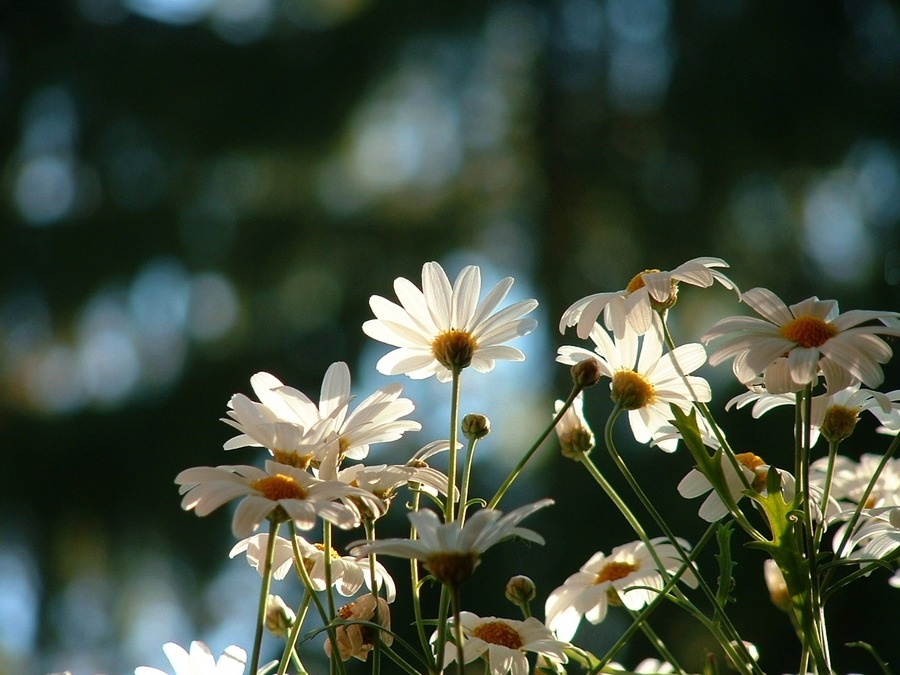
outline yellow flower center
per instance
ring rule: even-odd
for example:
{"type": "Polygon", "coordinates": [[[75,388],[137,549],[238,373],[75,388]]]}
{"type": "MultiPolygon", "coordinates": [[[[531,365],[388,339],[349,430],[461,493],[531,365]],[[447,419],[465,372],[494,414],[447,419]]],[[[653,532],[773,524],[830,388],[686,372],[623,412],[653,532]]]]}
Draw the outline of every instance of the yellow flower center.
{"type": "Polygon", "coordinates": [[[501,621],[492,621],[481,624],[472,631],[473,636],[479,638],[485,642],[492,644],[500,645],[512,649],[520,649],[524,644],[520,634],[513,628],[505,622],[501,621]]]}
{"type": "MultiPolygon", "coordinates": [[[[661,312],[670,308],[674,305],[677,299],[677,294],[678,288],[676,280],[672,280],[670,284],[670,294],[665,300],[661,301],[650,295],[650,303],[652,308],[657,311],[661,312]]],[[[650,273],[656,273],[661,270],[655,269],[646,269],[634,276],[626,287],[625,294],[628,295],[646,286],[642,275],[650,273]]]]}
{"type": "Polygon", "coordinates": [[[477,342],[469,332],[455,329],[451,329],[437,336],[431,343],[432,352],[436,360],[442,365],[451,370],[462,370],[470,365],[475,352],[478,348],[477,342]]]}
{"type": "Polygon", "coordinates": [[[469,579],[479,561],[477,554],[473,552],[460,553],[456,552],[435,552],[425,558],[424,566],[437,580],[452,587],[460,585],[469,579]]]}
{"type": "Polygon", "coordinates": [[[739,453],[735,455],[735,459],[741,464],[752,470],[755,475],[754,479],[751,484],[751,488],[755,491],[761,493],[765,488],[768,471],[760,468],[765,466],[765,462],[762,458],[752,453],[748,452],[746,453],[739,453]]]}
{"type": "Polygon", "coordinates": [[[809,316],[802,316],[794,319],[781,326],[779,330],[780,335],[785,339],[795,343],[799,346],[804,348],[819,347],[840,332],[831,324],[817,317],[809,316]]]}
{"type": "Polygon", "coordinates": [[[849,437],[854,431],[858,418],[859,409],[837,405],[833,405],[826,410],[824,419],[820,430],[823,436],[830,442],[839,442],[849,437]]]}
{"type": "Polygon", "coordinates": [[[655,393],[653,385],[637,372],[630,370],[624,369],[613,373],[611,395],[614,402],[626,410],[633,410],[641,408],[653,403],[655,399],[655,393]]]}
{"type": "Polygon", "coordinates": [[[313,457],[313,453],[301,454],[294,452],[277,450],[273,450],[273,458],[275,462],[303,470],[305,470],[309,467],[313,457]]]}
{"type": "Polygon", "coordinates": [[[628,294],[632,293],[645,286],[643,278],[643,274],[648,273],[655,273],[661,271],[658,269],[646,269],[634,276],[626,287],[625,292],[628,294]]]}
{"type": "Polygon", "coordinates": [[[252,482],[251,487],[260,493],[269,500],[276,501],[283,499],[306,499],[308,492],[291,477],[283,474],[275,474],[252,482]]]}
{"type": "Polygon", "coordinates": [[[613,581],[624,578],[631,574],[639,569],[639,565],[635,563],[624,562],[620,561],[610,561],[605,564],[597,574],[593,584],[597,585],[604,582],[613,581]]]}

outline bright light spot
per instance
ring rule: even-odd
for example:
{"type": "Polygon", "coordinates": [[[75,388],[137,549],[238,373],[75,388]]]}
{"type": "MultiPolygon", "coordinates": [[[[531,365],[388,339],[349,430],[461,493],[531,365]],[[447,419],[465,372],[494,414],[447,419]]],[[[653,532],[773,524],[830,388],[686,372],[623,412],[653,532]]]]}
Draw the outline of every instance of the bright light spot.
{"type": "Polygon", "coordinates": [[[103,404],[116,404],[132,393],[139,381],[141,372],[134,327],[117,294],[106,293],[96,296],[83,312],[78,329],[78,364],[85,389],[91,398],[103,404]]]}
{"type": "Polygon", "coordinates": [[[666,0],[609,0],[607,7],[607,14],[611,27],[620,37],[632,42],[651,42],[661,39],[667,29],[669,20],[669,8],[666,0]]]}
{"type": "Polygon", "coordinates": [[[142,332],[152,336],[168,335],[180,332],[186,323],[189,303],[190,283],[188,274],[182,265],[174,259],[158,259],[148,263],[138,275],[129,291],[129,306],[136,323],[142,332]]]}
{"type": "Polygon", "coordinates": [[[832,175],[816,183],[806,196],[803,213],[803,221],[806,249],[817,262],[824,273],[835,280],[851,284],[862,284],[872,275],[874,247],[864,227],[861,201],[850,176],[845,173],[832,175]]]}
{"type": "Polygon", "coordinates": [[[67,159],[51,155],[41,155],[25,161],[22,165],[15,183],[15,199],[18,210],[29,223],[39,226],[52,224],[64,218],[73,207],[76,195],[76,178],[73,163],[67,159]]]}
{"type": "Polygon", "coordinates": [[[214,31],[226,41],[237,44],[247,44],[258,40],[266,35],[275,15],[275,9],[271,0],[218,0],[210,12],[210,21],[214,31]]]}
{"type": "Polygon", "coordinates": [[[22,546],[9,543],[8,539],[0,553],[0,587],[3,591],[0,595],[0,652],[19,654],[28,653],[34,645],[37,631],[37,612],[40,605],[40,582],[36,572],[37,564],[30,551],[22,546]]]}
{"type": "Polygon", "coordinates": [[[214,340],[223,337],[233,326],[237,318],[240,307],[236,292],[230,281],[221,274],[210,272],[196,275],[192,281],[190,307],[187,329],[192,338],[202,342],[214,340]]]}
{"type": "Polygon", "coordinates": [[[634,112],[642,112],[655,107],[659,104],[668,87],[673,62],[668,48],[662,43],[637,44],[625,42],[615,44],[611,54],[609,68],[609,94],[614,105],[619,109],[634,112]]]}
{"type": "Polygon", "coordinates": [[[58,414],[72,412],[83,406],[87,398],[81,382],[76,352],[69,347],[62,345],[53,345],[32,355],[29,361],[30,365],[25,372],[25,383],[29,399],[40,410],[58,414]]]}
{"type": "Polygon", "coordinates": [[[216,0],[124,0],[125,6],[134,13],[158,21],[178,25],[185,25],[197,22],[204,17],[216,0]]]}
{"type": "Polygon", "coordinates": [[[41,89],[30,97],[23,112],[23,128],[22,150],[25,155],[32,157],[39,155],[67,155],[72,152],[77,141],[79,123],[75,103],[71,94],[64,87],[54,86],[41,89]]]}
{"type": "Polygon", "coordinates": [[[892,227],[900,217],[900,157],[882,141],[859,143],[851,149],[845,164],[848,168],[856,172],[856,187],[860,196],[867,221],[877,227],[892,227]]]}
{"type": "Polygon", "coordinates": [[[450,180],[457,172],[462,161],[458,125],[458,114],[452,103],[435,89],[427,73],[409,73],[384,87],[377,100],[362,109],[355,120],[351,165],[354,177],[364,190],[377,193],[391,191],[403,187],[437,187],[450,180]]]}
{"type": "MultiPolygon", "coordinates": [[[[87,648],[113,636],[113,623],[115,619],[112,602],[115,596],[109,580],[105,575],[94,573],[85,573],[71,580],[53,604],[53,617],[57,634],[62,643],[67,647],[87,648]]],[[[73,551],[73,555],[77,555],[77,551],[73,551]]]]}

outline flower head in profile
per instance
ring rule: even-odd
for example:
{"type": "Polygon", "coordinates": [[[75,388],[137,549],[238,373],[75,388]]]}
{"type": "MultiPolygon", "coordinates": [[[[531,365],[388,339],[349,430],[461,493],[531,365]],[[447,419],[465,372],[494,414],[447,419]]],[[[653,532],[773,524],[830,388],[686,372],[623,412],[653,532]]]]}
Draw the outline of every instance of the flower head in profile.
{"type": "MultiPolygon", "coordinates": [[[[582,454],[587,453],[594,447],[595,441],[594,435],[583,415],[583,396],[580,392],[555,426],[561,449],[563,455],[573,459],[578,459],[582,454]]],[[[556,400],[554,413],[558,415],[564,404],[564,401],[556,400]]]]}
{"type": "Polygon", "coordinates": [[[236,498],[242,498],[235,511],[232,528],[237,537],[248,537],[266,517],[282,522],[290,520],[301,530],[310,530],[319,516],[345,530],[360,525],[360,513],[354,508],[335,500],[355,496],[374,511],[380,513],[382,502],[369,493],[337,481],[319,480],[303,470],[268,460],[264,469],[246,465],[210,467],[194,467],[180,472],[175,480],[183,497],[182,509],[195,511],[198,516],[205,516],[224,504],[236,498]]]}
{"type": "Polygon", "coordinates": [[[717,322],[702,338],[703,342],[712,344],[710,364],[715,365],[734,357],[733,370],[740,381],[749,382],[762,375],[765,379],[769,393],[781,393],[798,390],[807,384],[816,382],[820,371],[824,374],[829,392],[844,389],[857,381],[874,388],[883,382],[882,364],[888,361],[892,353],[890,347],[878,335],[900,335],[900,327],[884,325],[886,320],[899,315],[895,312],[855,310],[840,314],[837,301],[812,297],[789,306],[773,293],[765,288],[755,288],[743,293],[742,300],[763,317],[729,317],[717,322]]]}
{"type": "Polygon", "coordinates": [[[368,336],[397,348],[381,358],[377,364],[378,371],[388,375],[405,374],[414,379],[423,379],[434,375],[441,381],[448,381],[454,372],[470,366],[481,373],[493,370],[496,360],[524,361],[523,352],[504,343],[532,332],[537,324],[536,320],[524,317],[537,307],[537,300],[520,301],[494,312],[508,293],[513,283],[511,276],[503,279],[479,301],[481,290],[481,270],[476,266],[467,266],[460,273],[452,286],[442,267],[436,261],[423,265],[421,290],[405,278],[397,278],[393,283],[400,305],[379,296],[371,296],[370,305],[377,318],[365,322],[362,329],[368,336]]]}
{"type": "Polygon", "coordinates": [[[553,503],[552,499],[545,499],[520,507],[504,515],[499,510],[486,508],[478,511],[461,524],[459,520],[448,523],[441,523],[436,513],[425,509],[409,513],[408,517],[417,534],[417,539],[388,539],[351,544],[351,555],[362,556],[371,552],[393,556],[421,560],[428,571],[441,582],[451,586],[457,586],[468,580],[486,550],[500,541],[514,536],[540,544],[544,543],[543,538],[532,530],[518,526],[523,519],[532,513],[553,503]]]}
{"type": "MultiPolygon", "coordinates": [[[[855,507],[863,497],[884,457],[871,453],[865,453],[857,460],[841,455],[835,456],[831,489],[831,494],[840,501],[855,507]]],[[[874,508],[892,506],[900,506],[900,458],[890,458],[879,474],[873,487],[869,492],[864,508],[874,508]]],[[[828,472],[828,457],[823,457],[810,464],[810,483],[815,486],[823,486],[828,472]]]]}
{"type": "MultiPolygon", "coordinates": [[[[340,608],[337,613],[337,618],[349,622],[336,627],[336,640],[341,660],[346,661],[352,657],[366,662],[369,652],[375,648],[375,629],[367,625],[352,622],[356,621],[375,622],[385,630],[379,631],[381,643],[389,647],[393,641],[393,636],[390,632],[390,606],[381,598],[376,598],[369,593],[340,608]]],[[[331,641],[327,639],[324,646],[327,655],[331,657],[333,651],[331,641]]]]}
{"type": "Polygon", "coordinates": [[[225,443],[226,450],[247,446],[261,446],[269,449],[277,461],[304,468],[312,461],[321,462],[328,451],[354,459],[366,458],[371,444],[398,440],[405,432],[418,430],[422,427],[417,421],[401,419],[415,410],[412,401],[399,395],[403,388],[398,384],[387,385],[365,399],[351,411],[351,381],[349,369],[344,362],[335,362],[327,370],[323,380],[318,405],[298,389],[285,385],[270,373],[260,372],[251,377],[251,385],[259,400],[258,404],[242,394],[235,394],[229,403],[228,417],[223,420],[243,433],[225,443]]]}
{"type": "MultiPolygon", "coordinates": [[[[459,618],[463,636],[463,653],[467,663],[483,656],[487,662],[486,671],[493,675],[527,675],[529,671],[527,652],[535,653],[554,664],[566,663],[568,659],[564,651],[571,646],[566,642],[556,639],[548,628],[533,616],[523,621],[492,617],[480,617],[470,612],[462,611],[459,618]]],[[[457,659],[457,650],[448,642],[445,654],[444,668],[457,659]]]]}
{"type": "MultiPolygon", "coordinates": [[[[356,594],[364,584],[371,591],[371,567],[368,557],[359,558],[349,555],[341,556],[332,548],[330,556],[332,585],[343,597],[350,597],[356,594]]],[[[327,587],[325,569],[327,560],[324,545],[317,543],[311,543],[297,535],[296,542],[303,563],[312,583],[314,591],[322,591],[327,587]]],[[[265,555],[267,549],[269,533],[260,533],[237,542],[228,555],[233,558],[245,552],[247,560],[261,575],[264,571],[265,555]]],[[[294,550],[290,540],[276,535],[272,568],[272,576],[278,580],[284,579],[295,563],[294,550]]],[[[376,583],[379,591],[384,586],[387,602],[392,603],[396,596],[396,584],[383,565],[376,561],[375,566],[376,583]]]]}
{"type": "MultiPolygon", "coordinates": [[[[163,650],[168,658],[174,670],[174,675],[242,675],[244,671],[246,662],[246,651],[234,645],[228,646],[220,657],[216,661],[207,645],[199,641],[195,641],[191,643],[189,652],[175,643],[167,643],[163,646],[163,650]]],[[[135,675],[168,675],[165,671],[150,667],[140,666],[135,669],[135,675]]]]}
{"type": "MultiPolygon", "coordinates": [[[[739,453],[734,456],[741,473],[736,472],[735,465],[721,449],[718,453],[722,475],[732,500],[736,503],[743,498],[743,492],[749,488],[759,492],[764,492],[769,467],[764,460],[752,453],[739,453]]],[[[714,522],[728,514],[728,508],[721,496],[715,489],[708,476],[695,467],[678,484],[677,489],[683,498],[690,499],[709,493],[699,509],[699,516],[707,522],[714,522]]]]}
{"type": "MultiPolygon", "coordinates": [[[[632,610],[640,609],[653,600],[665,584],[664,576],[654,560],[653,556],[643,542],[638,541],[614,548],[608,556],[601,552],[594,554],[580,569],[549,595],[545,607],[547,625],[560,639],[571,640],[583,616],[593,625],[601,622],[606,616],[609,605],[623,605],[632,610]]],[[[673,573],[683,565],[676,548],[666,539],[658,538],[650,541],[668,574],[673,573]]],[[[698,580],[688,568],[679,579],[688,585],[695,588],[698,580]]],[[[678,540],[682,547],[688,549],[688,543],[678,540]]]]}
{"type": "MultiPolygon", "coordinates": [[[[599,324],[595,324],[589,335],[595,346],[594,353],[576,345],[559,347],[557,362],[573,365],[588,358],[596,360],[604,376],[609,377],[612,398],[619,407],[626,410],[634,437],[640,443],[649,443],[661,428],[668,427],[672,416],[669,404],[674,404],[686,412],[690,411],[694,401],[710,401],[711,389],[706,379],[689,375],[706,361],[705,347],[698,343],[686,344],[664,354],[659,319],[653,329],[640,336],[631,329],[626,329],[621,337],[613,338],[599,324]]],[[[672,451],[677,447],[678,437],[658,443],[663,450],[672,451]]]]}
{"type": "Polygon", "coordinates": [[[651,327],[654,310],[666,310],[676,302],[679,282],[701,287],[710,287],[717,281],[728,289],[733,289],[740,295],[736,285],[717,268],[727,268],[728,264],[719,258],[709,257],[700,257],[688,261],[670,271],[648,269],[636,275],[623,290],[590,295],[575,302],[563,313],[559,326],[560,333],[565,332],[566,327],[577,326],[576,332],[581,339],[587,338],[602,312],[605,326],[618,337],[623,337],[627,326],[639,335],[645,333],[651,327]]]}

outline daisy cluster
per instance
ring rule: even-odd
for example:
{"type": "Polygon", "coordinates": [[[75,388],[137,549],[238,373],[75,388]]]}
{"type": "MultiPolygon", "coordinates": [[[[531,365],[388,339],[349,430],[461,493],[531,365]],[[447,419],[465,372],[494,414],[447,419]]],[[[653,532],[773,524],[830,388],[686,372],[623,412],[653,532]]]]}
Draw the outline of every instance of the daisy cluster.
{"type": "MultiPolygon", "coordinates": [[[[840,313],[837,302],[813,297],[790,306],[764,287],[741,292],[717,257],[691,259],[669,271],[649,269],[634,276],[620,291],[594,293],[575,302],[560,315],[559,332],[572,328],[582,343],[559,347],[556,361],[571,368],[574,389],[547,413],[548,426],[491,497],[470,494],[472,457],[491,425],[483,415],[459,416],[460,380],[470,372],[489,373],[498,361],[523,361],[526,355],[508,343],[535,330],[535,299],[504,304],[514,281],[507,277],[483,294],[479,267],[464,267],[453,282],[437,262],[424,264],[420,286],[402,277],[393,282],[397,302],[375,294],[369,302],[375,317],[362,325],[365,335],[393,347],[376,364],[382,374],[449,383],[451,422],[448,438],[428,441],[402,465],[368,461],[379,444],[396,442],[422,429],[398,382],[355,400],[348,365],[337,361],[325,372],[317,400],[264,371],[250,377],[251,395],[233,394],[222,420],[237,433],[223,444],[225,452],[257,453],[247,464],[189,467],[176,476],[183,508],[202,517],[227,504],[232,507],[232,557],[243,557],[261,576],[258,625],[251,650],[230,645],[216,662],[207,646],[195,641],[187,651],[172,643],[163,647],[177,675],[304,673],[310,638],[322,631],[330,673],[342,673],[349,658],[371,664],[373,672],[458,673],[477,660],[490,675],[625,670],[613,660],[635,631],[643,630],[657,653],[632,672],[685,672],[692,655],[670,648],[649,627],[649,616],[665,600],[685,609],[707,627],[717,655],[740,673],[762,673],[755,647],[740,637],[726,610],[730,590],[720,584],[727,571],[704,570],[711,540],[719,542],[719,561],[730,559],[721,523],[732,521],[760,553],[772,601],[791,616],[785,625],[797,631],[801,661],[821,672],[831,671],[824,607],[826,595],[853,580],[895,563],[900,553],[900,463],[892,457],[900,428],[900,390],[879,392],[891,351],[887,340],[900,334],[900,313],[858,310],[840,313]],[[467,585],[490,550],[510,538],[541,545],[545,538],[521,522],[555,503],[549,497],[502,512],[497,506],[554,429],[563,458],[582,465],[634,532],[634,542],[601,542],[580,568],[561,571],[558,586],[542,596],[543,618],[532,614],[538,590],[527,576],[512,577],[504,595],[521,613],[521,617],[478,616],[465,609],[467,585]],[[622,415],[636,443],[686,457],[683,476],[671,492],[686,499],[702,498],[698,517],[710,527],[696,546],[678,535],[631,472],[617,448],[613,428],[622,415]],[[713,391],[700,369],[728,362],[745,391],[727,403],[725,410],[749,408],[754,419],[781,405],[795,407],[795,423],[763,448],[736,448],[716,418],[713,391]],[[757,315],[721,319],[696,341],[676,345],[668,324],[683,286],[725,289],[757,315]],[[594,460],[598,441],[584,412],[587,388],[608,384],[610,411],[601,443],[630,492],[623,497],[594,460]],[[630,627],[606,654],[595,655],[572,642],[613,612],[621,612],[630,627]],[[885,454],[841,455],[839,446],[853,435],[862,412],[869,411],[890,445],[885,454]],[[379,521],[393,508],[405,509],[410,529],[406,538],[378,538],[379,521]],[[401,640],[390,622],[392,604],[399,599],[412,604],[417,622],[401,640]],[[283,656],[268,665],[259,664],[264,626],[281,641],[283,656]],[[271,588],[292,581],[303,585],[303,603],[294,611],[271,588]],[[382,558],[408,559],[409,582],[395,580],[382,558]],[[343,553],[332,544],[332,527],[360,532],[343,553]],[[434,615],[426,615],[422,596],[435,590],[434,615]],[[650,519],[638,520],[630,503],[639,501],[650,519]],[[320,623],[303,627],[314,607],[320,623]],[[763,456],[787,459],[778,467],[763,456]],[[821,565],[828,555],[841,564],[821,565]]],[[[585,529],[584,540],[606,535],[585,529]]],[[[142,666],[137,675],[162,672],[142,666]]]]}

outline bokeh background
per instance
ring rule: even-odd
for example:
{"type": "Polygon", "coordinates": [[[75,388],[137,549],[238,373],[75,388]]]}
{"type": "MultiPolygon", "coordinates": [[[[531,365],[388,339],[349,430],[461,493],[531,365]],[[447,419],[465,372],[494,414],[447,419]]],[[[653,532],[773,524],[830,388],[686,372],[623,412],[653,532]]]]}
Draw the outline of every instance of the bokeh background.
{"type": "MultiPolygon", "coordinates": [[[[742,289],[763,284],[793,303],[812,294],[840,300],[842,308],[900,309],[900,8],[887,0],[779,3],[738,0],[574,0],[419,3],[406,0],[13,0],[0,7],[0,473],[0,673],[131,673],[136,665],[167,666],[160,645],[204,638],[217,653],[232,642],[250,648],[258,576],[242,561],[226,557],[233,543],[227,508],[203,520],[180,510],[173,477],[187,466],[259,460],[250,450],[222,455],[230,430],[218,420],[233,392],[250,393],[249,376],[263,369],[315,397],[328,363],[347,360],[361,397],[387,382],[373,368],[386,347],[363,338],[370,294],[390,296],[397,275],[418,281],[422,262],[438,259],[454,277],[463,264],[480,263],[489,282],[513,274],[515,298],[538,297],[540,330],[519,343],[529,360],[464,378],[462,412],[484,412],[494,423],[475,466],[478,490],[490,494],[568,391],[568,371],[552,362],[557,346],[577,340],[555,330],[562,309],[589,292],[621,289],[636,272],[707,254],[724,258],[742,289]]],[[[551,494],[559,503],[530,522],[549,539],[543,549],[508,543],[491,552],[463,600],[473,612],[515,617],[502,589],[511,573],[532,575],[542,598],[592,555],[634,538],[608,502],[575,465],[559,457],[553,440],[504,502],[507,508],[551,494]]],[[[874,660],[843,643],[866,639],[888,660],[900,661],[898,595],[881,572],[833,598],[835,661],[840,672],[877,672],[874,660]]],[[[768,601],[758,556],[736,539],[735,622],[760,649],[767,672],[797,672],[796,646],[788,622],[768,601]]],[[[632,446],[626,426],[616,434],[633,469],[688,539],[696,540],[703,526],[673,488],[690,466],[688,456],[632,446]]],[[[371,455],[378,461],[401,461],[430,440],[446,437],[446,385],[404,382],[425,429],[371,455]]],[[[731,292],[684,288],[672,319],[677,339],[694,340],[718,317],[743,312],[731,292]]],[[[776,464],[790,461],[790,417],[773,414],[752,427],[744,411],[725,416],[731,436],[776,464]]],[[[665,606],[652,623],[689,668],[700,668],[710,643],[696,623],[665,606]]],[[[624,620],[614,612],[603,625],[581,629],[577,642],[600,651],[624,629],[624,620]]],[[[726,367],[703,371],[714,383],[718,408],[737,392],[726,367]]],[[[586,409],[599,430],[610,407],[602,387],[590,392],[586,409]]],[[[860,434],[846,443],[850,455],[885,449],[885,439],[860,434]]],[[[653,651],[639,639],[619,659],[631,666],[653,651]]],[[[383,531],[403,534],[402,504],[383,531]]],[[[403,596],[396,605],[395,626],[410,621],[403,596]]],[[[900,381],[893,366],[886,389],[900,381]]],[[[294,587],[278,588],[294,603],[294,587]]]]}

